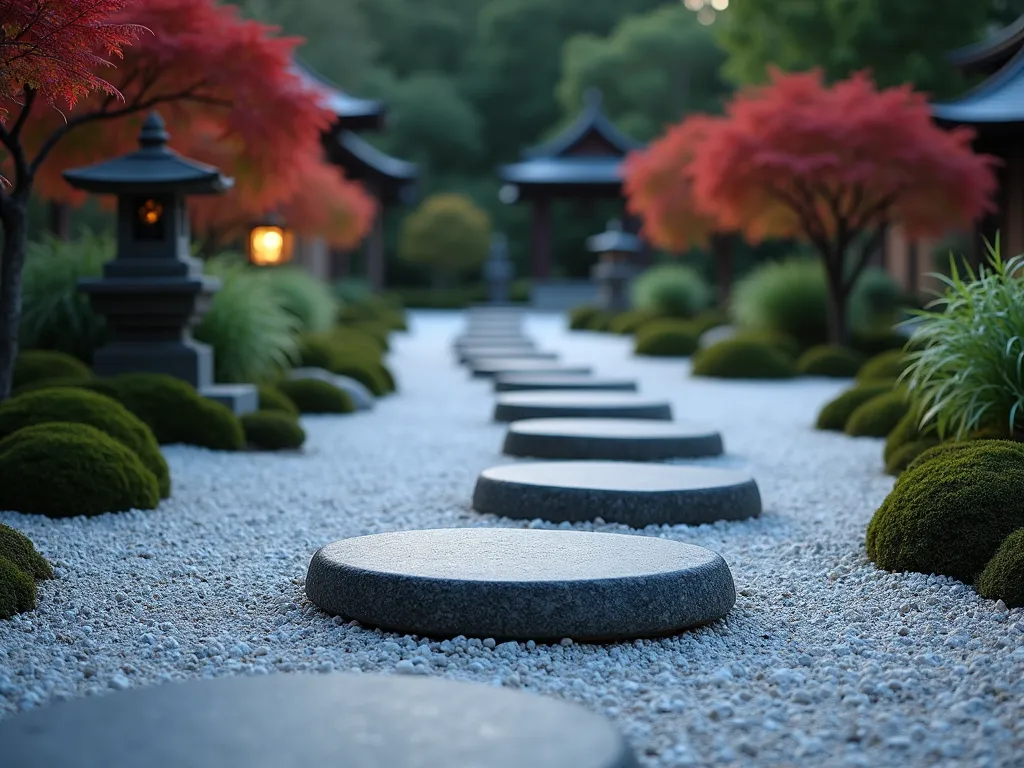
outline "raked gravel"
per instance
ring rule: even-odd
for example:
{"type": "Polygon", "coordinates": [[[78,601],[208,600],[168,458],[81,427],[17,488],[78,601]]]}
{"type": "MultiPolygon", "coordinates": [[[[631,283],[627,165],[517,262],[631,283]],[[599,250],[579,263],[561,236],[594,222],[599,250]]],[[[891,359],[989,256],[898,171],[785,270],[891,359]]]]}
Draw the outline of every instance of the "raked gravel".
{"type": "MultiPolygon", "coordinates": [[[[722,430],[728,455],[698,463],[747,469],[759,482],[766,510],[760,519],[693,527],[652,528],[636,533],[678,539],[720,551],[731,566],[740,596],[727,620],[674,638],[603,646],[455,640],[438,642],[377,632],[326,617],[305,600],[302,582],[309,558],[318,546],[338,538],[399,529],[469,525],[552,526],[480,517],[468,507],[478,471],[512,459],[499,455],[505,427],[491,423],[492,381],[472,379],[453,363],[448,345],[463,320],[455,313],[414,314],[411,335],[396,337],[392,361],[403,392],[366,414],[305,419],[309,440],[304,455],[219,454],[182,446],[166,449],[174,480],[174,496],[156,511],[57,521],[0,512],[0,520],[25,531],[57,566],[58,579],[41,585],[39,610],[0,624],[0,717],[59,700],[191,677],[333,670],[437,675],[531,690],[577,702],[615,719],[647,765],[884,766],[1020,766],[1024,747],[1024,613],[978,597],[970,588],[946,578],[878,572],[863,551],[864,526],[893,483],[881,473],[880,441],[815,432],[811,427],[818,407],[844,387],[844,382],[725,383],[690,379],[687,362],[632,360],[624,338],[565,333],[560,317],[530,316],[526,327],[542,347],[562,351],[567,362],[593,364],[597,374],[637,377],[645,395],[670,397],[678,419],[696,419],[722,430]]],[[[595,524],[577,529],[631,532],[618,525],[595,524]]]]}

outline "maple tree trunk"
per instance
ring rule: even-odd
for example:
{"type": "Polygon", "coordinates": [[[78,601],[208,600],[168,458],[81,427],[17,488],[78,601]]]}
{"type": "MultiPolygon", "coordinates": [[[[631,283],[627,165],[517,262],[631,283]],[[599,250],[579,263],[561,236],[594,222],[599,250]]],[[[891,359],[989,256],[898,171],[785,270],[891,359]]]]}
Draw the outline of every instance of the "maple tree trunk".
{"type": "Polygon", "coordinates": [[[715,263],[715,273],[716,293],[719,306],[723,309],[727,309],[732,285],[734,277],[733,272],[733,238],[727,234],[716,233],[711,236],[711,246],[712,256],[715,263]]]}
{"type": "Polygon", "coordinates": [[[828,290],[827,316],[828,326],[828,340],[830,344],[845,346],[848,341],[849,332],[847,315],[848,291],[845,285],[845,247],[841,242],[832,254],[822,254],[826,276],[826,282],[828,290]]]}
{"type": "Polygon", "coordinates": [[[11,197],[3,201],[0,207],[0,220],[3,226],[3,248],[0,257],[0,402],[10,396],[14,363],[18,353],[18,340],[20,328],[22,296],[22,273],[27,251],[28,219],[27,200],[11,197]]]}

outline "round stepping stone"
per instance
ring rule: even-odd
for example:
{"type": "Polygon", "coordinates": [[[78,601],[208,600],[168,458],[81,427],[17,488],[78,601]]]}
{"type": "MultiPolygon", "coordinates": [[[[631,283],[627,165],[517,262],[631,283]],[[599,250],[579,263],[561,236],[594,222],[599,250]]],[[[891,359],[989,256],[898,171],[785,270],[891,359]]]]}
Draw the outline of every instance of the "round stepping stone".
{"type": "Polygon", "coordinates": [[[490,378],[500,373],[511,372],[536,373],[556,373],[586,375],[591,373],[592,369],[587,366],[568,366],[556,361],[536,360],[525,358],[489,358],[474,360],[470,367],[473,376],[479,378],[490,378]]]}
{"type": "Polygon", "coordinates": [[[308,598],[327,612],[393,631],[436,637],[465,636],[551,641],[567,638],[601,641],[663,635],[717,620],[730,610],[736,598],[731,573],[720,555],[699,547],[652,537],[559,530],[474,528],[392,532],[341,540],[319,549],[311,560],[305,584],[308,598]]]}
{"type": "Polygon", "coordinates": [[[540,392],[531,391],[498,394],[493,419],[499,422],[509,422],[527,419],[546,418],[620,418],[670,421],[672,417],[671,404],[666,401],[651,399],[628,393],[602,392],[540,392]]]}
{"type": "Polygon", "coordinates": [[[554,373],[529,374],[523,373],[502,373],[494,377],[494,391],[502,392],[548,390],[599,391],[613,391],[634,392],[638,390],[636,380],[604,378],[582,375],[569,375],[554,373]]]}
{"type": "Polygon", "coordinates": [[[511,423],[505,439],[503,451],[510,456],[552,459],[575,459],[625,461],[648,461],[715,456],[722,454],[723,446],[720,434],[714,430],[693,425],[647,420],[615,419],[533,419],[511,423]]]}
{"type": "Polygon", "coordinates": [[[554,352],[526,349],[511,347],[513,348],[476,348],[460,352],[460,362],[469,363],[476,361],[514,358],[526,360],[558,360],[559,354],[554,352]]]}
{"type": "Polygon", "coordinates": [[[277,768],[301,766],[348,768],[480,768],[566,768],[636,768],[637,760],[611,722],[578,706],[538,695],[449,680],[400,676],[339,674],[313,675],[279,673],[266,676],[239,676],[172,683],[60,703],[13,717],[0,724],[4,764],[21,768],[179,768],[277,768]]]}
{"type": "Polygon", "coordinates": [[[696,525],[723,520],[740,520],[760,515],[761,501],[758,487],[751,477],[732,471],[703,467],[604,461],[558,461],[521,463],[490,468],[480,474],[474,491],[473,506],[479,512],[520,519],[541,519],[553,522],[590,522],[597,518],[638,528],[654,525],[696,525]]]}

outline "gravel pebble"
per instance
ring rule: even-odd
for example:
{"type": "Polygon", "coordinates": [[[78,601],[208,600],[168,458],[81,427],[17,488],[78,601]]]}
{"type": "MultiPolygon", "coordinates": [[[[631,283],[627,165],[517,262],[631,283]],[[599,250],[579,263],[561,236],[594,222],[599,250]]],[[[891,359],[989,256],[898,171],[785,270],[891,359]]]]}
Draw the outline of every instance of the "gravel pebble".
{"type": "Polygon", "coordinates": [[[689,378],[686,361],[633,359],[628,339],[591,333],[566,335],[562,317],[533,315],[527,327],[542,347],[564,352],[565,362],[594,364],[596,374],[639,379],[645,396],[671,398],[677,415],[721,429],[728,454],[694,463],[748,470],[759,482],[766,510],[760,519],[695,527],[653,527],[640,532],[600,522],[575,528],[671,538],[712,548],[728,560],[737,585],[737,605],[724,621],[675,637],[609,645],[509,643],[460,637],[442,640],[395,635],[322,614],[305,599],[302,578],[314,549],[337,538],[408,528],[491,525],[554,528],[543,521],[505,521],[472,513],[469,500],[479,470],[511,460],[499,454],[505,428],[489,422],[494,399],[489,382],[471,379],[451,361],[449,342],[462,326],[457,313],[414,313],[412,334],[395,336],[392,362],[402,393],[361,414],[304,418],[309,440],[302,455],[220,454],[180,445],[166,448],[175,494],[157,510],[60,521],[0,512],[0,520],[24,531],[54,563],[59,578],[40,584],[40,609],[0,624],[0,717],[67,699],[186,678],[333,671],[433,675],[538,692],[581,704],[614,719],[646,766],[760,765],[894,766],[921,765],[1019,766],[1024,733],[1024,613],[984,599],[949,578],[877,571],[866,559],[862,544],[867,521],[893,484],[881,471],[881,441],[813,431],[817,409],[846,386],[841,382],[809,379],[790,382],[716,382],[689,378]]]}

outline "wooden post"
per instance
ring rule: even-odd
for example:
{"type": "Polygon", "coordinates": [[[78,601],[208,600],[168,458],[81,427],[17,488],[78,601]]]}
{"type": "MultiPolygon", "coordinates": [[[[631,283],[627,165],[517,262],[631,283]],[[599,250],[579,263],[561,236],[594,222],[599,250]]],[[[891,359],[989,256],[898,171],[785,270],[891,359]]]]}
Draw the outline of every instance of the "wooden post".
{"type": "Polygon", "coordinates": [[[59,239],[65,242],[71,240],[71,208],[69,204],[55,201],[50,201],[48,205],[49,209],[49,216],[50,232],[59,239]]]}
{"type": "Polygon", "coordinates": [[[385,272],[384,207],[381,205],[368,238],[366,247],[367,261],[367,278],[373,291],[380,293],[384,290],[386,277],[385,272]]]}
{"type": "Polygon", "coordinates": [[[723,310],[727,308],[734,278],[733,261],[733,236],[729,233],[712,233],[710,240],[710,247],[715,269],[716,294],[719,305],[723,310]]]}
{"type": "Polygon", "coordinates": [[[551,266],[551,215],[550,202],[548,198],[541,197],[533,201],[531,216],[531,279],[546,279],[550,276],[551,266]]]}
{"type": "Polygon", "coordinates": [[[910,240],[907,245],[906,284],[908,293],[918,297],[920,276],[919,253],[919,246],[917,240],[910,240]]]}

